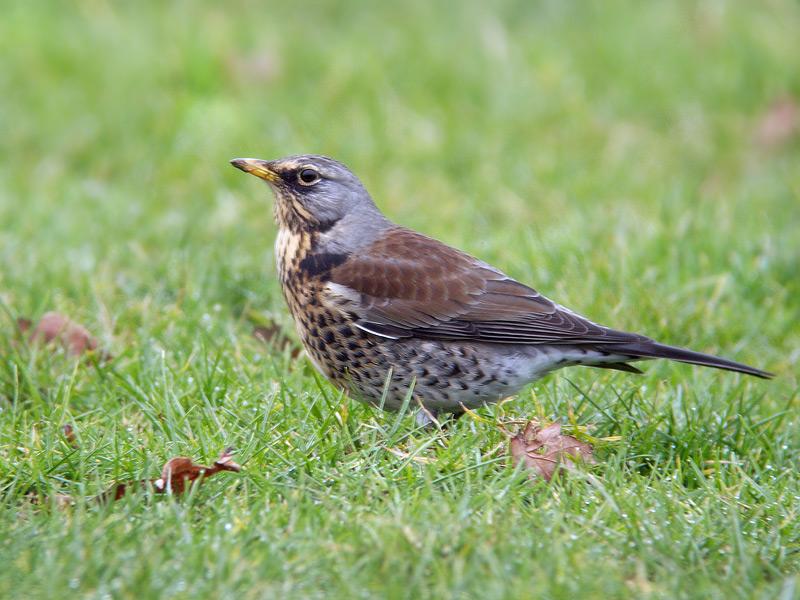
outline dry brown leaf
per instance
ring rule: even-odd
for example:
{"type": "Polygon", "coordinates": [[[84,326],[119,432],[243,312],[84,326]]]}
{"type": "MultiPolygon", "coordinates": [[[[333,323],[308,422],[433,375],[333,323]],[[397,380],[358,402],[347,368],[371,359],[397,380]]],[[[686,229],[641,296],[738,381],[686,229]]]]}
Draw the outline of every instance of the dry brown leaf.
{"type": "Polygon", "coordinates": [[[70,424],[65,424],[62,428],[62,433],[65,439],[70,446],[77,447],[77,440],[75,434],[74,427],[70,424]]]}
{"type": "Polygon", "coordinates": [[[242,468],[232,460],[232,449],[226,449],[210,468],[195,464],[192,460],[186,457],[180,457],[174,458],[167,462],[163,468],[161,478],[154,482],[154,487],[163,491],[171,490],[176,494],[180,494],[185,491],[187,484],[201,477],[207,478],[221,471],[228,471],[239,472],[242,468]]]}
{"type": "Polygon", "coordinates": [[[151,485],[155,493],[164,493],[171,492],[176,495],[182,494],[189,487],[190,483],[198,479],[202,482],[217,473],[223,471],[230,471],[237,472],[241,471],[241,466],[234,462],[232,458],[233,449],[229,448],[224,451],[210,467],[195,464],[189,457],[178,457],[170,459],[164,466],[160,478],[156,479],[117,483],[99,497],[99,501],[119,500],[131,489],[141,489],[151,485]]]}
{"type": "Polygon", "coordinates": [[[769,147],[776,147],[784,145],[800,132],[800,107],[792,96],[784,96],[774,101],[759,119],[756,129],[756,138],[759,144],[769,147]]]}
{"type": "Polygon", "coordinates": [[[535,421],[529,421],[523,431],[512,438],[510,442],[510,454],[515,465],[521,462],[530,470],[529,476],[533,479],[540,476],[549,482],[558,468],[573,469],[576,462],[584,462],[590,464],[596,463],[592,453],[592,446],[572,436],[561,434],[561,424],[553,423],[543,428],[535,421]]]}
{"type": "Polygon", "coordinates": [[[148,483],[151,483],[155,480],[139,480],[141,481],[126,482],[122,482],[115,484],[110,488],[98,496],[97,500],[104,503],[106,502],[119,500],[131,490],[134,489],[141,489],[146,488],[148,483]]]}
{"type": "Polygon", "coordinates": [[[59,343],[71,354],[77,356],[89,351],[97,350],[97,342],[87,329],[58,312],[46,312],[35,327],[29,319],[21,318],[16,321],[21,332],[25,333],[32,329],[29,338],[32,343],[59,343]]]}

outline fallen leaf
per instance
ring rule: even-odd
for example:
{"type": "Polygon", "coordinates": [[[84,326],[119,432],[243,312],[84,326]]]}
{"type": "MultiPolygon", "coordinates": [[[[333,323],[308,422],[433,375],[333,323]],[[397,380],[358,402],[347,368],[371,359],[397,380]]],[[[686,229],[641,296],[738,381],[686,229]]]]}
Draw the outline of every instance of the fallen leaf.
{"type": "Polygon", "coordinates": [[[62,428],[62,433],[65,439],[70,446],[77,447],[77,442],[74,429],[71,424],[65,424],[62,428]]]}
{"type": "Polygon", "coordinates": [[[796,134],[800,133],[800,107],[793,97],[787,95],[779,98],[773,102],[760,118],[756,127],[756,139],[761,146],[774,147],[782,146],[791,140],[796,134]]]}
{"type": "Polygon", "coordinates": [[[533,479],[539,476],[543,477],[546,481],[550,481],[556,470],[560,468],[573,469],[576,462],[595,464],[591,445],[572,436],[561,434],[561,424],[554,423],[542,428],[536,421],[529,421],[523,431],[512,438],[510,442],[510,452],[513,464],[521,463],[531,470],[529,477],[533,479]]]}
{"type": "Polygon", "coordinates": [[[154,487],[163,491],[171,490],[176,494],[180,494],[185,491],[187,484],[201,477],[207,478],[221,471],[228,471],[239,472],[242,468],[232,460],[232,449],[226,449],[210,468],[195,464],[192,460],[186,457],[173,458],[166,463],[163,469],[161,478],[154,482],[154,487]]]}
{"type": "Polygon", "coordinates": [[[122,482],[115,484],[110,488],[98,496],[97,500],[102,503],[119,500],[130,490],[135,488],[138,489],[146,488],[147,484],[152,482],[152,480],[140,480],[142,481],[126,482],[122,482]]]}
{"type": "Polygon", "coordinates": [[[210,467],[195,464],[189,457],[178,457],[170,459],[164,466],[160,478],[156,479],[117,483],[99,497],[99,501],[120,500],[130,489],[141,489],[151,485],[155,493],[164,493],[171,492],[176,495],[182,494],[191,482],[200,479],[201,483],[218,472],[225,471],[241,472],[241,466],[234,462],[232,458],[233,448],[227,448],[210,467]]]}
{"type": "MultiPolygon", "coordinates": [[[[97,350],[97,342],[87,329],[71,320],[67,317],[57,312],[46,312],[29,335],[31,343],[59,343],[71,354],[77,356],[89,351],[97,350]]],[[[28,319],[20,318],[17,322],[19,329],[24,333],[32,329],[32,322],[28,319]]]]}

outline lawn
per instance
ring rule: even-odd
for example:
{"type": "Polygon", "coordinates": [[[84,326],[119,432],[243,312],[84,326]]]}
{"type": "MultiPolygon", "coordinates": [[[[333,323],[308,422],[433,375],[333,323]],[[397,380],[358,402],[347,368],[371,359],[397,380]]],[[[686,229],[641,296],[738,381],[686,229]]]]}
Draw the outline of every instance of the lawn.
{"type": "Polygon", "coordinates": [[[120,2],[4,2],[0,31],[0,557],[0,598],[533,598],[800,598],[800,396],[797,389],[800,352],[800,9],[796,2],[597,2],[399,3],[120,2]],[[501,404],[465,417],[444,431],[416,429],[412,416],[383,413],[344,397],[320,378],[301,354],[275,277],[271,196],[260,182],[227,165],[236,156],[276,157],[303,152],[324,153],[346,162],[362,179],[388,217],[469,251],[596,321],[775,371],[772,381],[666,362],[647,363],[642,376],[578,368],[560,371],[501,404]],[[547,484],[510,465],[502,424],[513,430],[529,417],[593,435],[598,463],[547,484]],[[165,461],[183,455],[208,466],[228,446],[243,470],[218,474],[180,496],[135,487],[116,502],[96,501],[114,483],[158,478],[165,461]],[[67,315],[94,334],[102,351],[79,358],[15,334],[18,317],[36,319],[49,310],[67,315]],[[273,324],[288,332],[289,342],[256,338],[252,330],[273,324]]]}

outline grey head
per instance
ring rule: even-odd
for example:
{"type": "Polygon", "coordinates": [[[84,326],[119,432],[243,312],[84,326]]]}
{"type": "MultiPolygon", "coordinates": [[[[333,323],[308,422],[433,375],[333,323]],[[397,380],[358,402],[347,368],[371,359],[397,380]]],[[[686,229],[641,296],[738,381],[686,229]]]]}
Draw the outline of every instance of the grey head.
{"type": "Polygon", "coordinates": [[[360,241],[369,242],[378,233],[390,225],[377,208],[361,181],[342,163],[324,156],[307,154],[292,156],[275,160],[265,160],[250,158],[234,159],[230,161],[232,165],[267,182],[274,192],[276,199],[275,214],[279,227],[297,231],[314,231],[339,237],[356,237],[352,246],[357,247],[360,241]]]}

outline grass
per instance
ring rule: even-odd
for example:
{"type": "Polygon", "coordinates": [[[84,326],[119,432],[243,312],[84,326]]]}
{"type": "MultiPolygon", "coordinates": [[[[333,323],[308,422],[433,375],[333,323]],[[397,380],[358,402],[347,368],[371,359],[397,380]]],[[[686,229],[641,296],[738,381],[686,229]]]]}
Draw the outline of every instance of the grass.
{"type": "Polygon", "coordinates": [[[508,597],[800,598],[800,427],[797,374],[800,342],[800,145],[797,137],[768,148],[755,141],[758,122],[777,98],[800,95],[799,10],[794,2],[564,3],[466,3],[457,8],[419,1],[401,5],[111,2],[89,0],[71,3],[34,2],[5,5],[0,26],[0,357],[0,596],[120,598],[508,597]],[[268,347],[250,335],[255,323],[271,320],[291,329],[275,278],[271,202],[265,189],[226,164],[234,156],[272,157],[314,151],[341,158],[358,173],[389,217],[466,249],[599,322],[773,369],[779,377],[769,383],[706,369],[652,362],[641,377],[576,368],[553,375],[510,401],[462,420],[444,433],[417,430],[408,415],[384,414],[342,397],[287,348],[268,347]],[[533,416],[592,426],[595,437],[621,436],[597,447],[600,466],[548,484],[532,484],[505,459],[504,437],[492,421],[533,416]],[[182,499],[141,492],[104,507],[91,499],[113,482],[156,477],[166,459],[180,454],[209,462],[226,446],[236,446],[242,473],[221,473],[182,499]],[[102,365],[12,342],[13,319],[57,309],[87,326],[115,359],[102,365]],[[75,506],[56,508],[54,494],[71,494],[75,506]],[[67,422],[76,428],[77,448],[60,433],[67,422]]]}

